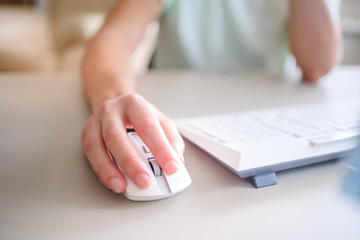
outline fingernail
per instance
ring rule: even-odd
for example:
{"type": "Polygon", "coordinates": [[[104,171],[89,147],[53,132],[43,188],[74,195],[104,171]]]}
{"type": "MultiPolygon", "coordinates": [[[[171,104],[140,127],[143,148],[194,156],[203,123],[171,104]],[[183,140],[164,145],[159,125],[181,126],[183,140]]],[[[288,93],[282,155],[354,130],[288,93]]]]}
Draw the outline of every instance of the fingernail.
{"type": "Polygon", "coordinates": [[[118,178],[113,178],[110,182],[111,188],[114,192],[119,193],[120,193],[124,185],[120,179],[118,178]]]}
{"type": "Polygon", "coordinates": [[[150,177],[144,173],[141,173],[136,176],[136,183],[138,186],[138,187],[142,188],[146,188],[149,184],[150,180],[150,177]]]}
{"type": "Polygon", "coordinates": [[[172,161],[168,162],[165,166],[165,170],[167,174],[171,174],[176,173],[178,169],[178,165],[176,161],[172,161]]]}

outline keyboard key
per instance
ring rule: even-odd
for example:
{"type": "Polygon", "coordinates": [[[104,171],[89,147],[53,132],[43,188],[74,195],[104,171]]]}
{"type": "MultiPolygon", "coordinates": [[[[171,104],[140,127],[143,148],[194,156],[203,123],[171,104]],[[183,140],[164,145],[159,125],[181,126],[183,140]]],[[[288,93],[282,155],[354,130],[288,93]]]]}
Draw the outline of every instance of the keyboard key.
{"type": "Polygon", "coordinates": [[[190,127],[205,134],[209,137],[222,143],[228,143],[240,141],[249,141],[287,135],[299,138],[312,138],[315,145],[316,144],[329,141],[334,138],[337,139],[342,132],[347,132],[350,130],[359,130],[360,126],[360,104],[339,103],[334,105],[313,104],[289,107],[290,108],[278,108],[247,112],[242,112],[189,119],[187,123],[190,127]],[[329,138],[324,136],[334,136],[329,138]]]}

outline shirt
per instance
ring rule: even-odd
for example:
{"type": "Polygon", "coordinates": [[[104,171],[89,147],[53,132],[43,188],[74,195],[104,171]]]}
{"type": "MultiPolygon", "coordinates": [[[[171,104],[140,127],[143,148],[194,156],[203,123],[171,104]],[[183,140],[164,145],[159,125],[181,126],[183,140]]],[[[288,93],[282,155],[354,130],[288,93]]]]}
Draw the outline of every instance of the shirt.
{"type": "MultiPolygon", "coordinates": [[[[287,30],[287,26],[289,15],[289,0],[165,0],[164,5],[164,11],[160,20],[160,27],[158,39],[158,46],[156,50],[153,65],[158,68],[185,68],[208,69],[236,69],[265,70],[273,72],[283,72],[289,53],[287,30]]],[[[332,9],[338,9],[340,0],[328,0],[332,9]]],[[[332,15],[336,15],[336,11],[332,11],[332,15]]]]}

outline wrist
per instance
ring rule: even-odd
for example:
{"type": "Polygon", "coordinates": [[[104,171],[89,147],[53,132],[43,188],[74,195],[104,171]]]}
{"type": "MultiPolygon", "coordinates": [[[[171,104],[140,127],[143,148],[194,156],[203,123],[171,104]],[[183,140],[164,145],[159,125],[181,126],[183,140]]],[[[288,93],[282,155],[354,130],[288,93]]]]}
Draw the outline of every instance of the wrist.
{"type": "Polygon", "coordinates": [[[83,72],[83,81],[84,89],[91,107],[92,111],[96,111],[102,103],[108,100],[113,99],[122,95],[131,93],[135,93],[135,77],[129,69],[118,63],[119,66],[123,66],[124,70],[115,67],[99,68],[93,68],[92,71],[87,71],[83,72]]]}

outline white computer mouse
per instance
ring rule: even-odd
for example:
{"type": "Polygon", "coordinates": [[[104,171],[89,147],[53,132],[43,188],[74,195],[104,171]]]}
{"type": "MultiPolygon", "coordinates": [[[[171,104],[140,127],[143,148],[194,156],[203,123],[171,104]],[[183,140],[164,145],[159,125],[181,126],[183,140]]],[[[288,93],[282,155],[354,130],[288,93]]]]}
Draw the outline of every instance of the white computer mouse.
{"type": "Polygon", "coordinates": [[[151,174],[151,185],[145,189],[141,189],[136,186],[124,172],[121,168],[119,168],[124,175],[127,181],[127,186],[124,192],[125,197],[131,200],[136,201],[149,201],[161,199],[169,197],[182,191],[188,187],[192,182],[188,172],[182,162],[178,162],[178,171],[171,175],[167,175],[160,167],[153,156],[148,148],[137,134],[135,131],[129,131],[128,135],[132,143],[138,154],[146,164],[151,174]]]}

